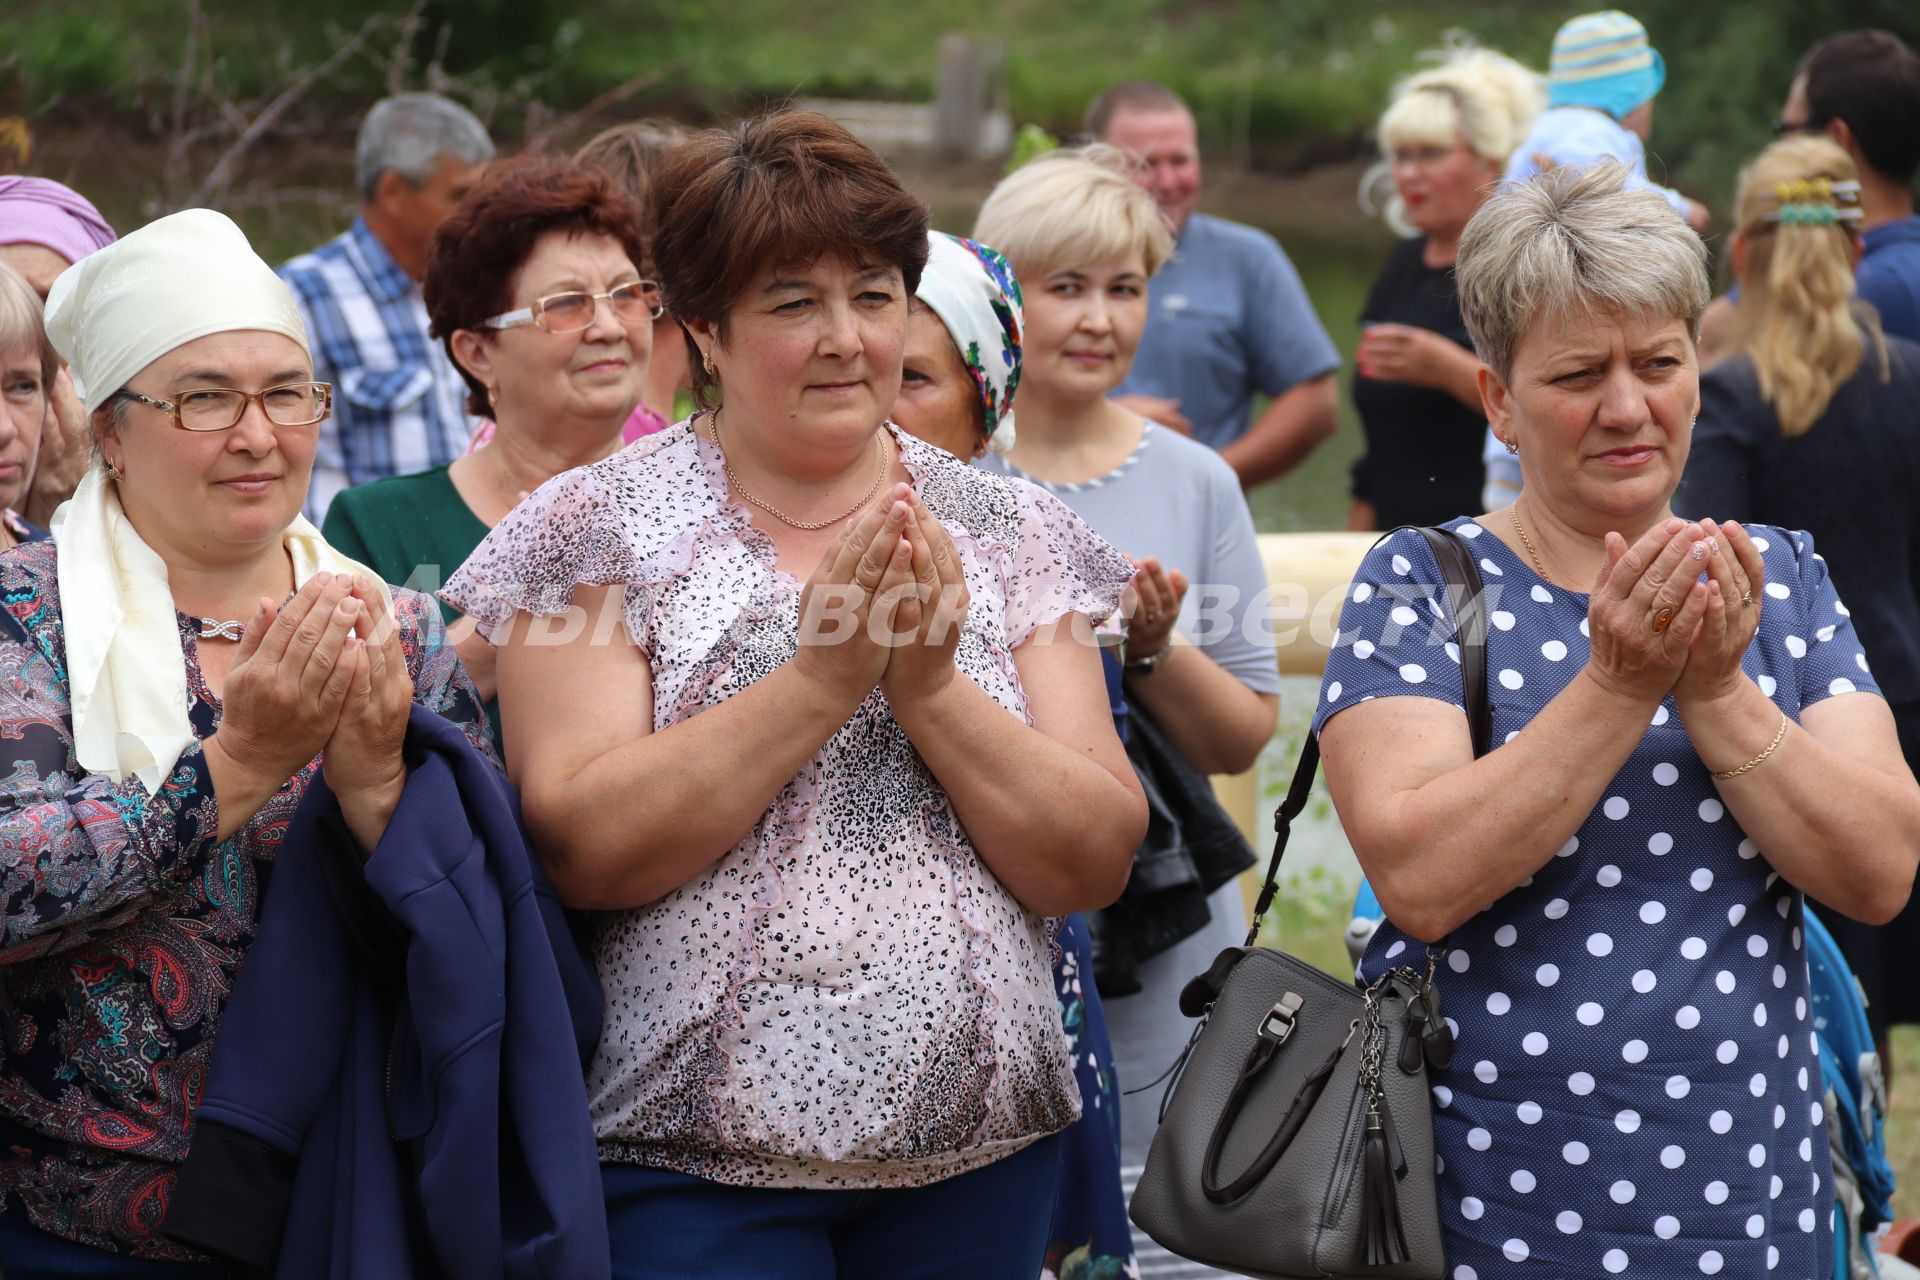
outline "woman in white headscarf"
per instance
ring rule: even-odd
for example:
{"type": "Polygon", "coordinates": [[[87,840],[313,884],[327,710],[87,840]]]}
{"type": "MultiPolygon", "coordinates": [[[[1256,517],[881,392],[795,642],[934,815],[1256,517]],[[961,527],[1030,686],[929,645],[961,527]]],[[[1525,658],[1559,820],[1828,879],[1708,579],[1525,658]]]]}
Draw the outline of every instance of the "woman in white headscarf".
{"type": "Polygon", "coordinates": [[[195,209],[158,220],[63,272],[48,297],[47,331],[79,382],[97,453],[75,496],[54,518],[54,537],[0,558],[0,961],[7,973],[0,1046],[0,1259],[29,1276],[212,1277],[226,1273],[154,1233],[169,1204],[222,1009],[255,930],[266,871],[307,784],[322,767],[361,850],[374,850],[407,779],[400,750],[411,701],[448,715],[484,747],[486,722],[428,597],[383,587],[371,573],[332,550],[299,514],[332,388],[314,381],[307,336],[289,292],[225,216],[195,209]]]}

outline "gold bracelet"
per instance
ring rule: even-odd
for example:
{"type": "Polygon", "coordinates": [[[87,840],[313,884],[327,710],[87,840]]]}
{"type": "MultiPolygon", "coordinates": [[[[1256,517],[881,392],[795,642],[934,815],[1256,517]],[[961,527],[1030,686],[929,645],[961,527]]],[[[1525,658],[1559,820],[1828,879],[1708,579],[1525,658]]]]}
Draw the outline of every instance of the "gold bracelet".
{"type": "Polygon", "coordinates": [[[1783,740],[1789,724],[1789,717],[1782,712],[1780,725],[1769,745],[1751,760],[1735,769],[1724,771],[1716,771],[1712,774],[1715,778],[1728,779],[1743,775],[1760,765],[1771,756],[1783,740]]]}

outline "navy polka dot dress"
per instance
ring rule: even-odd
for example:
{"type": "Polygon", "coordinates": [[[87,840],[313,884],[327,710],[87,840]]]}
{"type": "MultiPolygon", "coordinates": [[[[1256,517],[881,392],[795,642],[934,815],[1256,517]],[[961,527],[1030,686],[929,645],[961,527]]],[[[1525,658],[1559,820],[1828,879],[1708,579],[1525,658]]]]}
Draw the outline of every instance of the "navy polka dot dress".
{"type": "MultiPolygon", "coordinates": [[[[1440,988],[1458,1043],[1450,1070],[1433,1074],[1440,1197],[1451,1279],[1715,1276],[1823,1280],[1832,1273],[1830,1160],[1802,934],[1803,901],[1727,813],[1669,698],[1578,834],[1531,877],[1451,935],[1440,988]]],[[[1420,536],[1402,532],[1376,547],[1355,578],[1326,671],[1315,727],[1364,699],[1413,695],[1463,704],[1458,650],[1440,571],[1420,536]]],[[[1495,535],[1464,518],[1448,526],[1470,539],[1489,591],[1489,690],[1496,747],[1521,732],[1588,661],[1587,597],[1544,582],[1495,535]]],[[[1788,716],[1830,695],[1879,691],[1810,536],[1754,526],[1768,574],[1761,625],[1742,666],[1788,716]]],[[[1360,966],[1363,978],[1421,956],[1424,944],[1384,923],[1360,966]]]]}

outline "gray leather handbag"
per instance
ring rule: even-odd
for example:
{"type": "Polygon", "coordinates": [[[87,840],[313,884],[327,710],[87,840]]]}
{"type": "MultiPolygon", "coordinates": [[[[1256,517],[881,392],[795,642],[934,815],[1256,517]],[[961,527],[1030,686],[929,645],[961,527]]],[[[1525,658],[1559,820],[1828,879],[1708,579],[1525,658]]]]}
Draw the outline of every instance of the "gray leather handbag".
{"type": "MultiPolygon", "coordinates": [[[[1132,1220],[1167,1249],[1208,1265],[1270,1280],[1384,1277],[1442,1280],[1445,1272],[1427,1070],[1447,1068],[1453,1035],[1441,1015],[1434,973],[1443,948],[1429,948],[1422,965],[1392,969],[1363,990],[1282,951],[1254,945],[1263,914],[1271,904],[1292,822],[1305,807],[1319,760],[1318,739],[1310,737],[1275,821],[1276,840],[1245,946],[1226,950],[1181,992],[1182,1012],[1201,1020],[1170,1085],[1142,1177],[1129,1206],[1132,1220]]],[[[1465,699],[1476,757],[1490,749],[1491,717],[1486,695],[1486,613],[1479,570],[1465,541],[1443,529],[1421,528],[1444,572],[1457,625],[1465,699]]]]}

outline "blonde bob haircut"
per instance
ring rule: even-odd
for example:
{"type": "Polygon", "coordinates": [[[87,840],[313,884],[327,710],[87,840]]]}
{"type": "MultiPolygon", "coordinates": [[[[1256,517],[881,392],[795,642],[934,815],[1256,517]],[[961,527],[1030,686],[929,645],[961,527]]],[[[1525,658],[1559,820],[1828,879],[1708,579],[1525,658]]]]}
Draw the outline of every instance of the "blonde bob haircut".
{"type": "MultiPolygon", "coordinates": [[[[1480,47],[1460,46],[1441,52],[1438,63],[1404,78],[1394,88],[1392,100],[1378,123],[1377,134],[1383,155],[1388,161],[1397,149],[1412,147],[1451,148],[1462,140],[1475,155],[1503,169],[1547,104],[1546,78],[1505,55],[1480,47]]],[[[1396,229],[1409,233],[1404,204],[1396,192],[1384,202],[1385,217],[1396,229]]],[[[1388,175],[1383,167],[1368,174],[1368,189],[1388,175]]]]}
{"type": "Polygon", "coordinates": [[[1856,222],[1840,221],[1826,225],[1789,224],[1768,220],[1782,207],[1775,188],[1795,180],[1825,179],[1835,183],[1857,181],[1856,165],[1837,143],[1823,136],[1784,139],[1768,147],[1740,175],[1736,200],[1736,232],[1745,245],[1733,346],[1752,358],[1761,392],[1774,408],[1783,436],[1801,436],[1824,413],[1836,390],[1860,369],[1871,341],[1881,380],[1890,376],[1882,331],[1876,313],[1855,303],[1855,255],[1860,245],[1856,222]]]}
{"type": "Polygon", "coordinates": [[[1001,180],[985,200],[974,226],[972,238],[996,246],[1010,259],[1023,277],[1142,256],[1147,276],[1154,275],[1173,253],[1174,240],[1150,193],[1132,179],[1130,163],[1119,149],[1101,143],[1046,153],[1001,180]]]}
{"type": "Polygon", "coordinates": [[[1462,315],[1480,359],[1505,381],[1510,378],[1515,352],[1525,336],[1541,325],[1556,326],[1592,315],[1682,320],[1697,344],[1701,317],[1711,297],[1705,245],[1662,197],[1648,190],[1625,188],[1628,170],[1616,160],[1591,167],[1562,166],[1525,182],[1503,184],[1483,203],[1462,233],[1455,271],[1462,315]]]}
{"type": "Polygon", "coordinates": [[[41,374],[41,392],[43,397],[50,397],[52,380],[59,365],[59,357],[44,328],[44,305],[32,286],[13,268],[0,262],[0,353],[29,350],[39,362],[41,374]]]}

